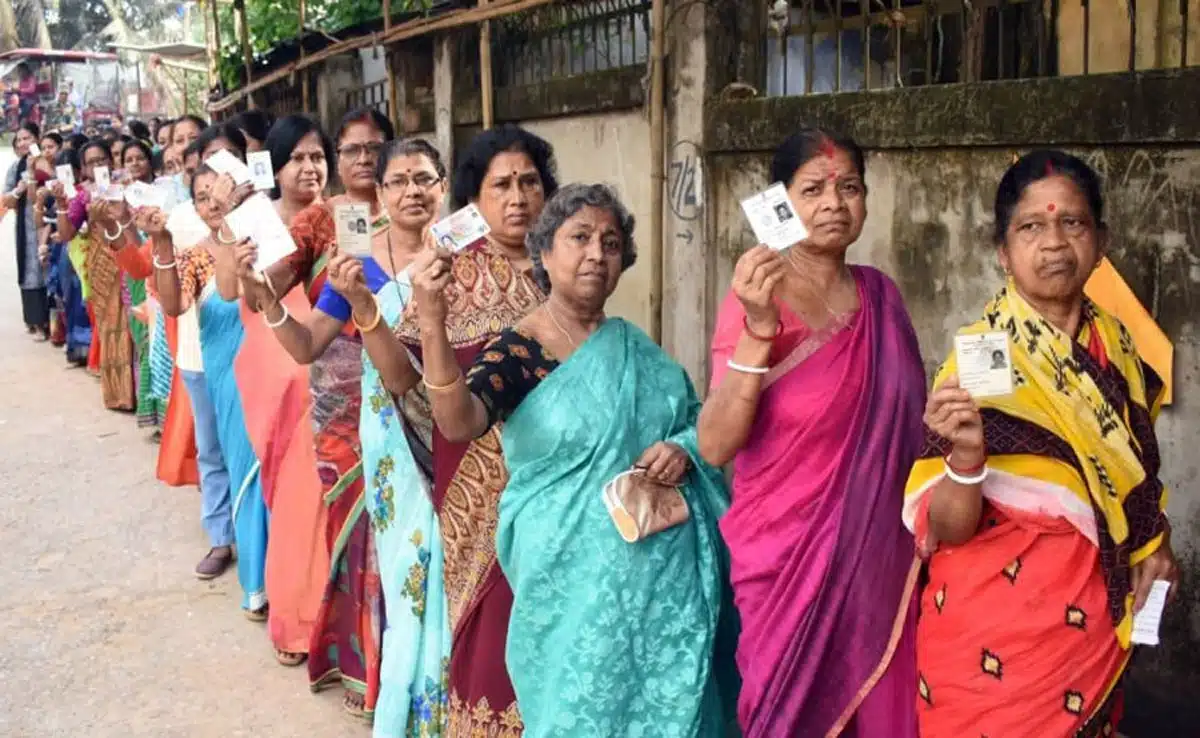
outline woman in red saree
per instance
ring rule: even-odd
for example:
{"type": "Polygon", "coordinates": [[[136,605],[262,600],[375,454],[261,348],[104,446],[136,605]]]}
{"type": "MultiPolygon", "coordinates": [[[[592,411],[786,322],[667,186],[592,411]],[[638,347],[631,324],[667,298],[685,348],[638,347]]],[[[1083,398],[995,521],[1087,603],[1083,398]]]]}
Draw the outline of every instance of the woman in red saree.
{"type": "MultiPolygon", "coordinates": [[[[505,661],[505,651],[513,593],[497,563],[495,542],[499,498],[509,478],[500,446],[499,425],[472,443],[451,443],[433,426],[434,505],[438,512],[444,555],[444,579],[452,638],[446,730],[449,736],[481,735],[514,738],[524,731],[505,661]]],[[[532,262],[525,248],[525,235],[540,214],[546,199],[558,190],[551,144],[511,123],[479,134],[460,158],[452,184],[452,198],[456,207],[474,203],[491,229],[487,241],[457,253],[450,264],[453,277],[446,291],[447,310],[446,329],[458,362],[465,372],[486,343],[542,303],[545,296],[532,277],[532,262]]],[[[421,342],[414,304],[409,305],[390,345],[376,349],[377,353],[421,358],[421,342]]],[[[375,361],[385,382],[399,382],[401,377],[388,374],[384,367],[396,362],[375,361]]]]}
{"type": "Polygon", "coordinates": [[[1101,738],[1116,734],[1123,706],[1120,685],[1131,656],[1131,622],[1157,579],[1175,586],[1178,575],[1171,548],[1154,423],[1164,384],[1140,357],[1127,329],[1085,297],[1084,286],[1103,255],[1106,237],[1098,176],[1080,159],[1057,151],[1034,151],[1016,162],[1001,180],[995,202],[995,239],[1008,281],[977,322],[962,329],[964,334],[1006,334],[1011,354],[1012,392],[1001,396],[974,397],[960,385],[955,354],[940,369],[927,407],[925,445],[908,481],[904,517],[929,561],[929,582],[924,592],[917,641],[920,738],[954,738],[979,734],[1009,738],[1101,738]]]}
{"type": "Polygon", "coordinates": [[[786,185],[791,203],[810,235],[782,252],[758,245],[738,260],[731,293],[721,308],[712,348],[713,386],[698,423],[700,454],[716,467],[734,461],[732,506],[720,525],[731,555],[734,596],[743,626],[736,659],[743,681],[738,708],[739,723],[747,738],[798,736],[915,738],[915,588],[918,569],[911,537],[898,522],[904,480],[918,449],[924,376],[914,330],[895,285],[875,268],[845,265],[846,250],[859,237],[866,215],[863,152],[852,142],[814,129],[794,134],[776,150],[771,177],[786,185]]]}
{"type": "MultiPolygon", "coordinates": [[[[347,711],[370,721],[379,692],[380,638],[383,627],[383,606],[371,526],[365,511],[365,491],[358,429],[361,410],[362,338],[350,322],[323,352],[292,357],[308,366],[314,453],[326,511],[325,543],[330,559],[329,573],[309,641],[308,677],[313,692],[339,683],[345,693],[343,705],[347,711]]],[[[390,121],[371,108],[348,112],[336,134],[337,171],[346,193],[313,205],[293,217],[290,230],[298,251],[266,272],[272,288],[285,295],[301,284],[310,305],[315,305],[327,280],[327,264],[336,248],[333,208],[342,203],[367,203],[374,219],[370,228],[374,234],[386,228],[389,222],[376,194],[375,165],[384,144],[394,136],[390,121]]]]}

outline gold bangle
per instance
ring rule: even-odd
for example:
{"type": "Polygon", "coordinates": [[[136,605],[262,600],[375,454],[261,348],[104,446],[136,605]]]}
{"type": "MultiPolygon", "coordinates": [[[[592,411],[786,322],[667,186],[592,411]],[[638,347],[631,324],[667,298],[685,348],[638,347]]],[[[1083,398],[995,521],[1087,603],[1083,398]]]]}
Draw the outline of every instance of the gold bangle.
{"type": "Polygon", "coordinates": [[[366,326],[361,325],[355,315],[353,309],[351,319],[355,327],[362,335],[370,332],[377,328],[381,321],[382,313],[378,298],[372,295],[375,306],[376,313],[374,319],[366,326]]]}
{"type": "Polygon", "coordinates": [[[463,380],[463,375],[460,371],[452,381],[444,385],[436,385],[430,384],[426,378],[422,376],[422,383],[425,385],[426,389],[432,392],[444,392],[453,388],[463,380]]]}

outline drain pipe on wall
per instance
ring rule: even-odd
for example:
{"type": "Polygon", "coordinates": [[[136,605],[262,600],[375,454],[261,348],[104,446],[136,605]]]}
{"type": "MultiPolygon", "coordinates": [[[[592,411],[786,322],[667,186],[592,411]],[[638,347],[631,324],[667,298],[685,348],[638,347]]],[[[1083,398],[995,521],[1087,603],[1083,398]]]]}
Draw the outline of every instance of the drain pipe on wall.
{"type": "Polygon", "coordinates": [[[665,78],[664,59],[665,22],[664,0],[652,0],[650,15],[651,35],[650,55],[651,73],[649,97],[650,108],[651,202],[650,274],[650,335],[655,342],[662,346],[663,340],[664,249],[665,150],[664,93],[665,78]]]}

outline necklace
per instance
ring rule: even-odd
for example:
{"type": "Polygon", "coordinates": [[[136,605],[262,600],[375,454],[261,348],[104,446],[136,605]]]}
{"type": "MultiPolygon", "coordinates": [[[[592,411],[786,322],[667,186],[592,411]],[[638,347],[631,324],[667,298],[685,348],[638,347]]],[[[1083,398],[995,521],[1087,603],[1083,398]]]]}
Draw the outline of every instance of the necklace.
{"type": "Polygon", "coordinates": [[[546,311],[554,325],[563,335],[567,340],[573,349],[577,347],[577,345],[570,333],[566,330],[558,320],[548,300],[544,305],[546,311]]]}
{"type": "MultiPolygon", "coordinates": [[[[807,285],[812,293],[817,296],[824,306],[827,312],[828,318],[837,318],[839,314],[831,305],[823,291],[819,289],[813,280],[809,278],[802,272],[797,263],[792,250],[789,250],[787,260],[789,265],[799,278],[803,282],[807,285]]],[[[838,280],[840,282],[844,280],[849,271],[848,265],[843,264],[839,271],[838,280]]]]}

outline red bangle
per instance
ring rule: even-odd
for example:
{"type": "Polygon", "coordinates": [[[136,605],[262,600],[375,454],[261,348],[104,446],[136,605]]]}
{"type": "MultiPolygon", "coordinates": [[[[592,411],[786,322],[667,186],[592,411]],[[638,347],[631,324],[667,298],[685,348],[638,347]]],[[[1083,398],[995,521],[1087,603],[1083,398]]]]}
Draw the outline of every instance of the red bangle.
{"type": "Polygon", "coordinates": [[[781,318],[777,324],[775,334],[768,336],[764,336],[755,332],[749,325],[748,320],[748,316],[744,316],[743,323],[745,332],[753,338],[759,341],[769,343],[774,341],[781,333],[783,328],[781,318]]]}
{"type": "Polygon", "coordinates": [[[980,464],[970,468],[965,469],[954,466],[951,462],[951,458],[952,454],[947,454],[944,460],[947,467],[957,474],[968,477],[978,475],[987,465],[988,458],[985,454],[980,464]]]}

